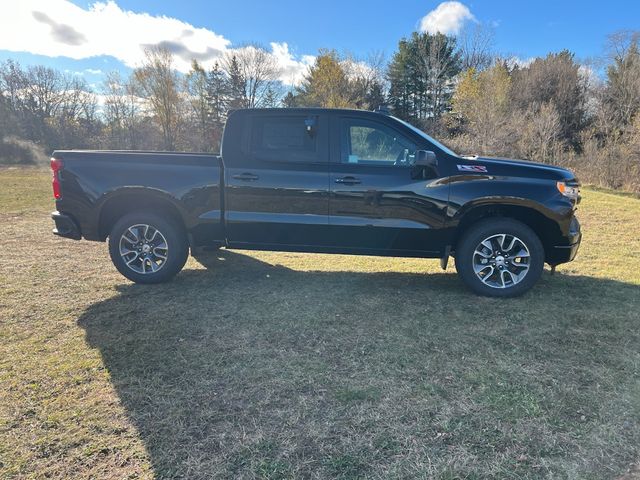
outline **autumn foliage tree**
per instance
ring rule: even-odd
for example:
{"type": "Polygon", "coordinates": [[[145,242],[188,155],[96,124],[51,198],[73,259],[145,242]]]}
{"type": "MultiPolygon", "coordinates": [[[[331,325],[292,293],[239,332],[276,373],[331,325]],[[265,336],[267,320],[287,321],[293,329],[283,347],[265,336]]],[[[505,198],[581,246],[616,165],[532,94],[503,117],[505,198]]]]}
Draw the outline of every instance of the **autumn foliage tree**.
{"type": "Polygon", "coordinates": [[[314,63],[305,75],[301,83],[296,90],[296,104],[300,106],[314,106],[332,108],[347,108],[356,106],[354,100],[351,96],[351,91],[347,75],[335,50],[321,50],[314,63]]]}
{"type": "Polygon", "coordinates": [[[385,101],[381,74],[377,62],[367,63],[359,61],[349,57],[342,57],[334,50],[321,50],[299,84],[292,93],[285,98],[285,105],[290,106],[310,106],[314,107],[374,109],[385,101]]]}
{"type": "Polygon", "coordinates": [[[472,68],[462,73],[452,99],[453,110],[447,120],[450,126],[457,122],[458,133],[466,135],[466,147],[474,152],[485,154],[489,153],[502,154],[509,150],[512,137],[509,133],[511,120],[512,122],[509,100],[511,89],[511,77],[506,66],[503,62],[499,62],[489,69],[479,72],[472,68]]]}
{"type": "Polygon", "coordinates": [[[413,123],[464,153],[506,156],[560,164],[574,169],[583,180],[609,187],[640,191],[640,32],[622,32],[610,36],[605,69],[592,69],[580,63],[571,52],[564,50],[525,62],[493,56],[491,32],[481,25],[474,25],[456,37],[416,32],[401,40],[387,65],[379,55],[363,60],[329,49],[321,50],[300,78],[296,85],[283,84],[279,56],[258,45],[250,44],[229,49],[212,63],[193,62],[189,72],[177,72],[171,52],[157,47],[148,49],[142,62],[131,74],[109,73],[98,92],[79,76],[42,66],[23,67],[11,59],[0,63],[0,160],[4,162],[33,162],[35,158],[46,158],[52,149],[79,148],[152,149],[218,151],[227,114],[234,109],[252,107],[322,107],[374,109],[386,103],[394,115],[413,123]]]}

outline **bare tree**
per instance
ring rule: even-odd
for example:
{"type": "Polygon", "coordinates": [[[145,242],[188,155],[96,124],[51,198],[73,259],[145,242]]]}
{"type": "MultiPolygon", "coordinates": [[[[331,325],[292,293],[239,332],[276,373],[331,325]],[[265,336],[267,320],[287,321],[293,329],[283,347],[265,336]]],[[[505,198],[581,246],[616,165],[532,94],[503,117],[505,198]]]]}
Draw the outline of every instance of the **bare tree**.
{"type": "Polygon", "coordinates": [[[28,83],[25,72],[17,61],[9,60],[4,61],[0,66],[0,93],[6,101],[8,105],[14,112],[18,112],[22,107],[24,89],[27,87],[28,83]]]}
{"type": "Polygon", "coordinates": [[[188,101],[191,108],[192,119],[196,126],[198,148],[202,151],[208,151],[210,142],[210,130],[209,125],[210,109],[208,97],[207,80],[207,73],[201,65],[195,60],[193,60],[191,69],[186,78],[186,88],[188,96],[188,101]]]}
{"type": "Polygon", "coordinates": [[[23,126],[24,121],[23,116],[22,93],[27,83],[25,74],[18,62],[12,60],[8,60],[0,64],[0,141],[6,135],[24,135],[23,126]]]}
{"type": "Polygon", "coordinates": [[[560,136],[563,141],[577,149],[579,144],[580,134],[586,123],[586,98],[587,84],[584,77],[580,72],[581,66],[575,61],[573,53],[566,50],[557,53],[548,54],[545,58],[537,58],[529,65],[523,68],[517,69],[513,72],[513,87],[510,92],[515,107],[522,111],[526,111],[549,103],[553,104],[560,119],[560,136]]]}
{"type": "Polygon", "coordinates": [[[281,71],[276,58],[264,48],[258,45],[250,44],[226,53],[222,61],[222,65],[225,72],[230,78],[239,75],[244,85],[244,96],[246,100],[246,106],[250,108],[258,107],[262,105],[269,90],[276,91],[279,89],[278,81],[281,71]]]}
{"type": "Polygon", "coordinates": [[[640,41],[640,31],[628,30],[621,30],[607,36],[606,53],[607,58],[611,61],[617,59],[626,57],[629,53],[631,49],[634,49],[640,41]]]}
{"type": "Polygon", "coordinates": [[[523,125],[519,126],[520,137],[519,142],[521,155],[526,158],[533,159],[544,162],[549,162],[553,160],[556,153],[562,150],[561,125],[561,118],[553,103],[549,102],[539,106],[533,105],[525,112],[524,117],[518,115],[523,121],[523,125]]]}
{"type": "Polygon", "coordinates": [[[118,72],[110,72],[103,83],[103,92],[105,96],[103,115],[108,131],[110,145],[115,148],[124,148],[135,149],[140,143],[139,135],[140,113],[140,98],[136,95],[134,82],[129,79],[123,79],[118,72]]]}
{"type": "Polygon", "coordinates": [[[124,119],[126,115],[126,110],[128,105],[125,94],[123,82],[119,72],[115,71],[106,74],[106,77],[103,83],[102,90],[105,97],[103,113],[106,125],[112,132],[124,130],[124,119]]]}
{"type": "Polygon", "coordinates": [[[173,66],[173,58],[171,52],[164,48],[155,47],[145,50],[145,60],[142,66],[134,70],[134,77],[144,97],[149,104],[150,110],[161,129],[164,149],[174,150],[177,144],[182,121],[181,115],[182,105],[182,99],[180,95],[180,80],[173,66]]]}
{"type": "Polygon", "coordinates": [[[71,121],[75,121],[81,118],[85,110],[86,103],[88,102],[90,94],[88,84],[83,78],[73,77],[69,77],[65,79],[65,83],[59,107],[58,116],[71,121]]]}
{"type": "Polygon", "coordinates": [[[358,108],[373,110],[385,103],[385,93],[386,89],[385,76],[386,60],[383,52],[371,52],[364,61],[350,55],[341,60],[341,65],[348,81],[349,95],[354,105],[358,108]]]}
{"type": "Polygon", "coordinates": [[[455,51],[455,39],[439,33],[435,35],[421,35],[415,45],[417,62],[416,69],[419,80],[423,83],[422,98],[419,102],[418,118],[428,119],[437,121],[444,112],[449,104],[453,89],[452,79],[460,70],[460,53],[455,51]]]}
{"type": "Polygon", "coordinates": [[[64,100],[68,80],[57,70],[39,65],[28,68],[26,72],[26,84],[22,94],[23,96],[23,106],[41,120],[51,117],[56,114],[58,109],[64,100]]]}
{"type": "Polygon", "coordinates": [[[467,27],[458,35],[457,40],[460,55],[461,69],[465,70],[472,68],[477,71],[481,71],[490,67],[493,62],[494,56],[493,50],[494,44],[494,30],[480,24],[474,24],[467,27]]]}
{"type": "Polygon", "coordinates": [[[640,32],[623,31],[610,36],[608,49],[612,62],[607,71],[607,84],[605,90],[605,103],[608,107],[609,115],[613,120],[616,128],[623,128],[631,123],[634,117],[640,110],[640,32]]]}

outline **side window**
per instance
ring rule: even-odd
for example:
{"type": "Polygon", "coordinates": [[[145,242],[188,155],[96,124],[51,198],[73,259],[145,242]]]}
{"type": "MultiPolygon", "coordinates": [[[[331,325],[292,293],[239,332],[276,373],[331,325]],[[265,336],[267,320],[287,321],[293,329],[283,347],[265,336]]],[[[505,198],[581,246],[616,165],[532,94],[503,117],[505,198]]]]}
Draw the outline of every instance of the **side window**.
{"type": "Polygon", "coordinates": [[[342,124],[342,134],[343,140],[342,163],[373,165],[387,165],[405,166],[414,164],[417,147],[415,143],[403,136],[393,129],[383,124],[371,122],[352,120],[345,120],[342,124]]]}
{"type": "Polygon", "coordinates": [[[252,155],[258,160],[271,161],[298,162],[312,162],[318,160],[317,139],[317,121],[314,117],[296,116],[257,116],[253,118],[251,138],[250,142],[252,155]]]}

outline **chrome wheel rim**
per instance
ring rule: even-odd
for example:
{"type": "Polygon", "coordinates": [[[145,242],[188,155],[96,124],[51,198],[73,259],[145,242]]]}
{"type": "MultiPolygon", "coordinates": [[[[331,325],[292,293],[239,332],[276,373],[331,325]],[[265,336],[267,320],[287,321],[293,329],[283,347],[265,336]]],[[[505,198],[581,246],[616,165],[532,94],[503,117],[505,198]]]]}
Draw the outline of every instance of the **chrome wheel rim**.
{"type": "Polygon", "coordinates": [[[120,239],[119,244],[119,253],[125,264],[129,268],[135,272],[141,274],[149,274],[157,272],[164,267],[168,254],[168,244],[165,237],[159,230],[152,226],[145,224],[137,224],[131,226],[125,230],[120,239]]]}
{"type": "Polygon", "coordinates": [[[512,287],[522,282],[528,273],[531,259],[529,250],[526,244],[516,236],[507,234],[497,234],[486,238],[478,244],[473,253],[473,271],[482,283],[492,288],[504,289],[512,287]]]}

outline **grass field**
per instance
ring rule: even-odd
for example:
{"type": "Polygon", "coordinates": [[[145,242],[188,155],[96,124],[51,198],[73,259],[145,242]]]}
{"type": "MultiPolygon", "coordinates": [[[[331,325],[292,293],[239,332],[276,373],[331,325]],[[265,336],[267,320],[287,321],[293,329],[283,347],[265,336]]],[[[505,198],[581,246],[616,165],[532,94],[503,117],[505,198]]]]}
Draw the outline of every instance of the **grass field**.
{"type": "Polygon", "coordinates": [[[173,283],[156,286],[136,286],[119,275],[109,262],[106,245],[54,238],[48,214],[52,207],[48,172],[34,169],[0,170],[0,478],[270,478],[500,478],[614,479],[635,468],[640,458],[640,200],[586,189],[579,213],[585,236],[577,261],[559,268],[555,277],[546,271],[539,285],[524,297],[512,300],[482,299],[467,292],[452,270],[440,272],[437,261],[278,253],[221,252],[191,260],[173,283]]]}

